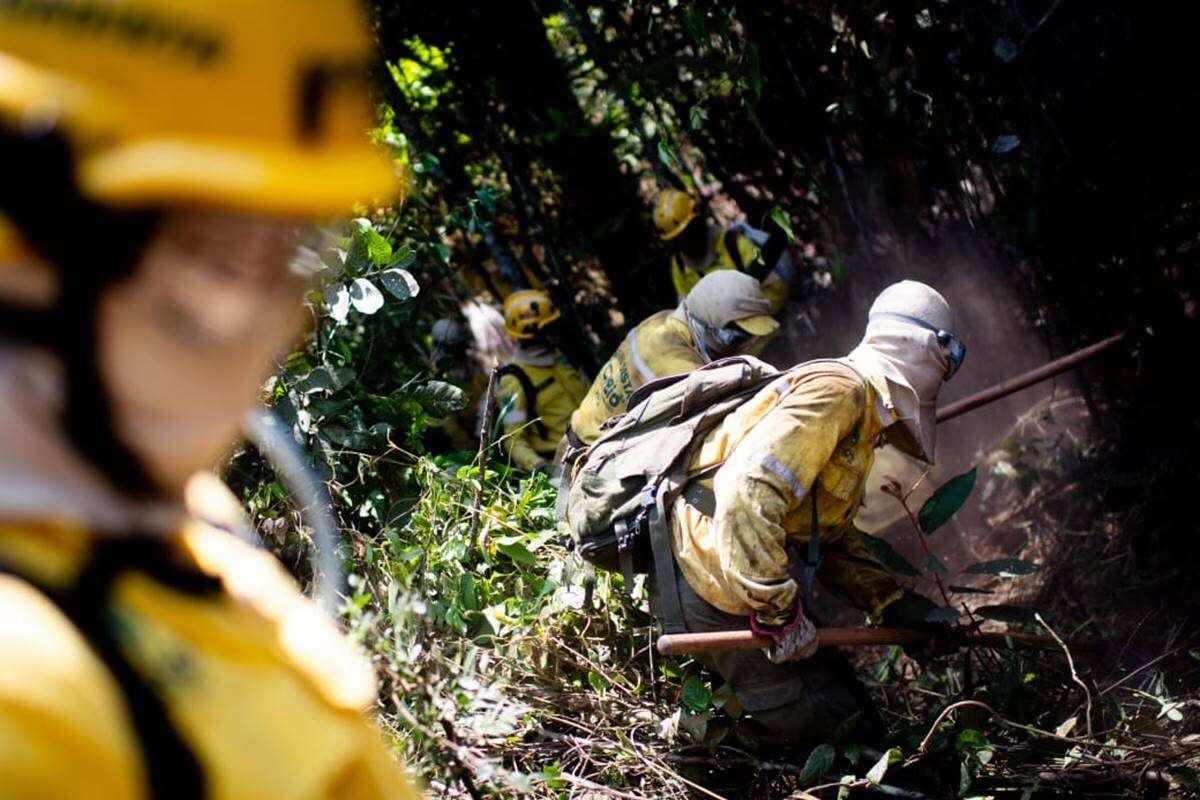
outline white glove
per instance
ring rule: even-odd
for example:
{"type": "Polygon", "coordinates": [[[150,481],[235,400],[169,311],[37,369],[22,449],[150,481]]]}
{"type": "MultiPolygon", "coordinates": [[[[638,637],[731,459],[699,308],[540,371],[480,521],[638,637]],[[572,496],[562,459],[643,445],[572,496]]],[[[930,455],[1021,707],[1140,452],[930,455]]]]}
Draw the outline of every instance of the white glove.
{"type": "Polygon", "coordinates": [[[807,617],[800,615],[795,624],[775,637],[773,644],[764,650],[768,660],[776,664],[806,659],[812,656],[817,652],[819,645],[816,628],[807,617]]]}

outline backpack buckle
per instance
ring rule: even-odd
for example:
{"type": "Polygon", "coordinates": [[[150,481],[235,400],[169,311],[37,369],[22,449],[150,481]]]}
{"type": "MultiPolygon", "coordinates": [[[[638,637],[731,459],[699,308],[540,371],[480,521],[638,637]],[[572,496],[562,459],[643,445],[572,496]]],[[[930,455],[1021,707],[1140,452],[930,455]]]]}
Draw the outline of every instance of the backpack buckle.
{"type": "Polygon", "coordinates": [[[645,510],[655,505],[655,498],[657,482],[650,482],[645,485],[639,494],[639,503],[641,507],[639,514],[644,514],[645,510]]]}
{"type": "Polygon", "coordinates": [[[622,519],[615,522],[613,528],[616,539],[618,552],[624,552],[630,548],[635,539],[642,535],[645,530],[647,515],[646,509],[642,508],[626,519],[622,519]]]}
{"type": "Polygon", "coordinates": [[[617,551],[621,553],[627,550],[636,532],[631,532],[628,525],[624,519],[616,521],[614,525],[614,531],[616,538],[617,551]]]}

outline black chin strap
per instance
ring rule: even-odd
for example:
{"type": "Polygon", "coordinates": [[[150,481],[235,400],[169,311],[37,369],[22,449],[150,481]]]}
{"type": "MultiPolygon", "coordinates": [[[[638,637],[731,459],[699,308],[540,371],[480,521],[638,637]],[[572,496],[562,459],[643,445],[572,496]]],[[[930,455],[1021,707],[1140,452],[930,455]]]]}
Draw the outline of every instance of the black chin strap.
{"type": "Polygon", "coordinates": [[[150,214],[113,212],[81,196],[75,181],[75,162],[67,142],[56,132],[29,135],[0,124],[0,214],[16,227],[31,246],[59,272],[60,295],[55,305],[46,309],[25,308],[0,301],[0,337],[53,350],[63,360],[66,382],[63,427],[74,447],[122,492],[135,498],[149,494],[152,488],[143,465],[115,433],[111,404],[98,368],[98,299],[105,288],[129,274],[153,231],[157,218],[150,214]]]}

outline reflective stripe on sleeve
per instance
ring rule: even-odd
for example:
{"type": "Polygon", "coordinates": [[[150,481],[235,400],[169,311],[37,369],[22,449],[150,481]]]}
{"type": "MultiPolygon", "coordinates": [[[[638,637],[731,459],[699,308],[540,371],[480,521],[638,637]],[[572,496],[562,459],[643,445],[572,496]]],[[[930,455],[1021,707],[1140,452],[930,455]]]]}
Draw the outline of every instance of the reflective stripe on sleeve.
{"type": "Polygon", "coordinates": [[[629,336],[631,356],[633,362],[638,371],[646,382],[656,379],[658,377],[641,358],[638,350],[637,343],[636,329],[630,332],[629,336]]]}
{"type": "Polygon", "coordinates": [[[756,453],[752,458],[777,477],[786,482],[790,487],[797,503],[801,502],[807,494],[807,488],[788,467],[772,455],[765,453],[756,453]]]}

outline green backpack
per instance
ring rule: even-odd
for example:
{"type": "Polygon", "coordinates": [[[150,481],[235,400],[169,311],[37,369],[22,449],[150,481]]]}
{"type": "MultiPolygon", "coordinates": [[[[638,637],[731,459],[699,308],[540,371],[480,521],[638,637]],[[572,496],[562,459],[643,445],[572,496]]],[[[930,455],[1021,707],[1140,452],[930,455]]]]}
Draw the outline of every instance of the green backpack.
{"type": "Polygon", "coordinates": [[[709,431],[782,372],[751,356],[736,356],[712,362],[692,372],[651,381],[632,393],[627,411],[606,421],[602,436],[591,445],[566,454],[563,477],[569,476],[569,486],[561,490],[566,499],[560,511],[582,559],[600,568],[622,572],[631,586],[633,574],[655,572],[660,586],[674,585],[674,568],[665,513],[690,481],[710,475],[717,465],[698,473],[687,472],[691,457],[709,431]]]}

